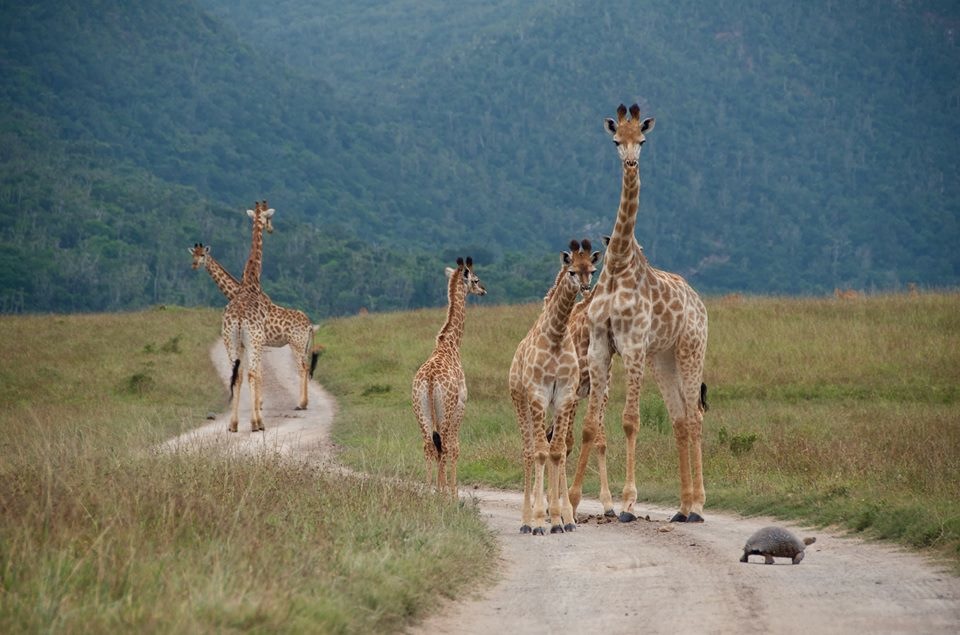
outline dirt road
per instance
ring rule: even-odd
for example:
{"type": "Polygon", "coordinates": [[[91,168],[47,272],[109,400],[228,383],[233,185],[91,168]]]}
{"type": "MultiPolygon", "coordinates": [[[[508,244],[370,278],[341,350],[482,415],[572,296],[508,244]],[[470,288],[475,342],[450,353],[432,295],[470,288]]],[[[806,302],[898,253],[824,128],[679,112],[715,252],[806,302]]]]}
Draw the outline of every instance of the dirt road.
{"type": "MultiPolygon", "coordinates": [[[[960,579],[918,556],[885,546],[842,536],[841,532],[812,530],[763,518],[744,518],[707,510],[707,523],[691,526],[666,523],[675,509],[640,507],[641,520],[630,524],[598,521],[600,502],[585,498],[579,511],[592,516],[572,533],[540,537],[518,534],[520,493],[463,489],[462,495],[476,497],[482,514],[499,539],[502,551],[497,584],[471,593],[465,601],[440,603],[435,615],[409,631],[413,633],[662,633],[951,633],[960,632],[960,579]],[[807,548],[805,561],[795,566],[784,560],[768,566],[755,556],[750,564],[739,563],[744,541],[753,531],[770,523],[788,526],[801,536],[816,535],[817,542],[807,548]]],[[[265,433],[249,433],[248,396],[244,386],[239,434],[226,433],[228,413],[218,414],[216,420],[168,443],[226,444],[242,451],[262,451],[263,447],[334,464],[329,432],[334,412],[333,399],[312,381],[309,410],[295,412],[297,377],[288,349],[269,349],[265,359],[265,433]]],[[[221,376],[227,378],[227,363],[219,342],[210,351],[221,376]]],[[[419,442],[411,415],[411,444],[419,442]]]]}

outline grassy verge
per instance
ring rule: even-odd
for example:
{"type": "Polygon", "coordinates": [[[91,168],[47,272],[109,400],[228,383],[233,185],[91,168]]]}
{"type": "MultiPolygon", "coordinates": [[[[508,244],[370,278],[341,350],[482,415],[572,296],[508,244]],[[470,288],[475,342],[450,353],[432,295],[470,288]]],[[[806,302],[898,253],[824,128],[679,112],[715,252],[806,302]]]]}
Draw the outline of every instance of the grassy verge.
{"type": "MultiPolygon", "coordinates": [[[[820,524],[835,524],[948,557],[960,569],[960,340],[960,294],[884,295],[843,302],[833,299],[732,298],[708,300],[711,330],[706,372],[711,407],[704,424],[704,461],[709,509],[725,509],[748,514],[768,514],[820,524]]],[[[346,462],[361,469],[416,479],[424,479],[424,460],[410,401],[410,381],[419,364],[428,356],[445,312],[438,310],[356,317],[329,322],[319,336],[328,347],[318,378],[345,404],[337,434],[346,462]]],[[[465,483],[521,487],[520,440],[507,389],[507,373],[513,352],[539,311],[539,306],[493,307],[470,305],[467,312],[463,356],[469,396],[461,437],[460,479],[465,483]]],[[[678,499],[677,458],[670,423],[651,377],[647,380],[641,405],[642,428],[638,438],[638,484],[641,499],[673,506],[678,499]]],[[[623,483],[623,437],[620,425],[624,381],[617,366],[607,418],[611,488],[623,483]]],[[[597,494],[596,473],[590,473],[584,492],[597,494]]],[[[586,409],[582,403],[576,428],[586,409]]]]}
{"type": "Polygon", "coordinates": [[[209,362],[208,348],[218,335],[219,315],[210,310],[167,309],[120,315],[2,317],[0,388],[0,553],[0,632],[64,631],[69,632],[201,632],[243,630],[314,632],[396,631],[441,595],[454,594],[489,568],[496,546],[475,510],[400,486],[325,475],[311,465],[282,462],[266,454],[255,461],[216,455],[160,455],[150,451],[155,444],[201,422],[206,412],[225,408],[225,393],[209,362]]]}

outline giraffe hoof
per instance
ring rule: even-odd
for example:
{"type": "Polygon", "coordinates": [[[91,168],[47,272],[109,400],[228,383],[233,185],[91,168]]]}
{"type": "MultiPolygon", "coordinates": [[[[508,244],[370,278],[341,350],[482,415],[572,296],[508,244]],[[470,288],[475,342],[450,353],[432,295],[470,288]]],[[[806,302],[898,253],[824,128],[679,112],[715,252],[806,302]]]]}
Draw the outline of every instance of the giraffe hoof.
{"type": "Polygon", "coordinates": [[[295,407],[296,412],[297,411],[305,410],[307,409],[306,406],[299,406],[299,405],[295,407]]]}
{"type": "Polygon", "coordinates": [[[575,530],[576,528],[576,524],[574,523],[569,523],[563,526],[563,528],[565,532],[571,532],[575,530]]]}
{"type": "Polygon", "coordinates": [[[626,511],[622,511],[618,518],[621,523],[627,523],[635,521],[638,518],[633,513],[626,511]]]}
{"type": "Polygon", "coordinates": [[[533,535],[541,536],[545,535],[545,532],[543,527],[537,527],[532,530],[533,535]]]}
{"type": "Polygon", "coordinates": [[[604,512],[603,516],[612,518],[617,516],[612,508],[604,511],[604,512]]]}
{"type": "Polygon", "coordinates": [[[678,511],[670,520],[671,523],[676,522],[684,522],[684,523],[688,521],[688,517],[678,511]]]}
{"type": "Polygon", "coordinates": [[[564,533],[564,528],[563,526],[558,524],[559,525],[552,525],[550,531],[551,534],[564,533]]]}
{"type": "Polygon", "coordinates": [[[695,512],[691,512],[687,518],[685,522],[690,523],[702,523],[706,520],[704,518],[695,512]]]}
{"type": "Polygon", "coordinates": [[[532,528],[528,525],[522,525],[520,529],[520,533],[523,534],[528,534],[532,532],[532,528]]]}

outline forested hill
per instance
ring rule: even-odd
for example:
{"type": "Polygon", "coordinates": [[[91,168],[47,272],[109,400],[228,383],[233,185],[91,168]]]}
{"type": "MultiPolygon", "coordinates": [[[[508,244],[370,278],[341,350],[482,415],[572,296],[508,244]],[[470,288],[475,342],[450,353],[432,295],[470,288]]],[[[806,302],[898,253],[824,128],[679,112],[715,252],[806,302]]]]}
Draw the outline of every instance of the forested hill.
{"type": "Polygon", "coordinates": [[[642,157],[643,188],[637,235],[656,265],[684,274],[703,292],[822,293],[837,287],[898,290],[908,283],[951,287],[960,281],[960,80],[960,7],[950,2],[666,2],[612,9],[587,2],[455,3],[427,0],[340,3],[329,0],[157,0],[150,2],[48,2],[2,6],[0,34],[0,311],[125,309],[160,302],[220,302],[211,282],[190,270],[185,248],[201,240],[235,273],[241,269],[250,236],[244,209],[264,197],[277,209],[277,233],[267,239],[264,284],[275,300],[303,307],[316,317],[358,310],[403,308],[443,302],[442,266],[452,257],[470,252],[482,266],[492,302],[540,298],[568,239],[609,233],[618,202],[619,169],[600,122],[620,104],[636,101],[658,122],[642,157]]]}

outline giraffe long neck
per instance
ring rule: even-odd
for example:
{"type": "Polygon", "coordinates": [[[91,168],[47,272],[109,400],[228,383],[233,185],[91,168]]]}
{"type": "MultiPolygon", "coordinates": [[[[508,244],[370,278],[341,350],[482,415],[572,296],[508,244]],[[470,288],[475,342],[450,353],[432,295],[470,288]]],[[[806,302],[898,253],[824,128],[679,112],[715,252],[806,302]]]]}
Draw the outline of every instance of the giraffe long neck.
{"type": "Polygon", "coordinates": [[[615,268],[628,262],[634,250],[636,217],[638,212],[640,183],[639,174],[639,167],[629,167],[624,164],[620,203],[617,217],[605,257],[605,267],[615,268]]]}
{"type": "Polygon", "coordinates": [[[543,315],[544,320],[541,326],[542,332],[552,341],[556,342],[561,340],[566,333],[570,315],[576,303],[577,286],[567,283],[564,279],[566,272],[562,270],[551,292],[546,298],[543,315]]]}
{"type": "Polygon", "coordinates": [[[243,272],[242,283],[244,287],[259,289],[261,288],[260,279],[262,267],[262,251],[264,223],[260,215],[256,214],[254,219],[253,226],[251,244],[251,250],[243,272]]]}
{"type": "Polygon", "coordinates": [[[231,299],[238,293],[241,283],[218,262],[211,256],[208,253],[205,257],[205,267],[211,277],[221,291],[228,299],[231,299]]]}
{"type": "Polygon", "coordinates": [[[438,348],[443,346],[459,353],[464,327],[464,321],[466,294],[466,290],[462,280],[463,272],[458,269],[451,277],[448,287],[448,308],[447,319],[438,334],[437,339],[438,348]]]}

